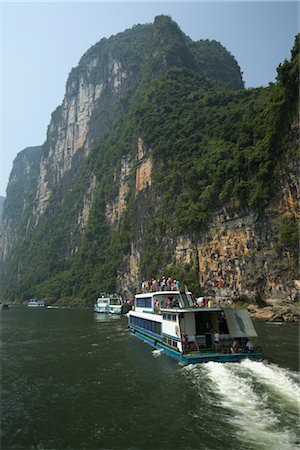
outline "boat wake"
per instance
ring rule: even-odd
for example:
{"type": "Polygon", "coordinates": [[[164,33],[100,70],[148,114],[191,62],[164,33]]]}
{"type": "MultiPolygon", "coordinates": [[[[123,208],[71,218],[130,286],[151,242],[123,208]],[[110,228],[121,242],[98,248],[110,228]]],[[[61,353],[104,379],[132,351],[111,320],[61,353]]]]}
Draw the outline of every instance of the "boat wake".
{"type": "Polygon", "coordinates": [[[297,385],[296,378],[299,382],[299,376],[285,369],[283,369],[273,364],[265,364],[248,360],[244,360],[241,364],[242,366],[252,372],[260,382],[265,383],[274,394],[280,397],[294,409],[296,414],[300,414],[300,388],[299,383],[297,385]]]}
{"type": "Polygon", "coordinates": [[[209,362],[203,365],[189,366],[184,369],[185,373],[197,388],[201,397],[203,397],[203,389],[208,389],[209,396],[214,405],[222,409],[221,420],[227,420],[236,431],[236,438],[243,444],[243,448],[255,449],[268,450],[294,450],[299,448],[299,435],[298,420],[300,409],[300,390],[294,374],[275,365],[245,360],[241,363],[234,364],[230,363],[225,364],[213,362],[209,362]],[[202,383],[205,378],[206,383],[202,383]]]}
{"type": "Polygon", "coordinates": [[[164,350],[162,349],[157,349],[152,351],[152,355],[157,358],[157,357],[161,356],[164,350]]]}

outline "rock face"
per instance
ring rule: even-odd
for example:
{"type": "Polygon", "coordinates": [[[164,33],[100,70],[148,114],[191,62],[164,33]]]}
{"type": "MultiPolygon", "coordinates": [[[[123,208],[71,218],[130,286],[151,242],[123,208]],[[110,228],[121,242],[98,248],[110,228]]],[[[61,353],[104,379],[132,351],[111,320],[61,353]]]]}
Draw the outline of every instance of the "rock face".
{"type": "MultiPolygon", "coordinates": [[[[95,56],[93,54],[85,56],[84,60],[80,64],[81,70],[72,70],[66,88],[66,93],[62,104],[52,115],[52,119],[48,128],[47,139],[40,167],[40,172],[34,214],[37,222],[46,209],[54,187],[62,181],[71,172],[73,177],[77,170],[81,160],[85,157],[89,150],[105,130],[105,124],[100,120],[100,127],[92,129],[90,122],[94,120],[93,116],[106,107],[108,97],[111,103],[110,107],[112,112],[114,103],[125,89],[126,82],[130,75],[125,67],[116,59],[112,55],[108,55],[107,67],[102,77],[95,79],[95,72],[99,73],[103,61],[100,55],[95,56]]],[[[72,186],[69,180],[68,186],[72,186]]]]}
{"type": "Polygon", "coordinates": [[[118,195],[116,200],[106,205],[106,216],[112,224],[116,224],[120,221],[122,214],[126,208],[126,197],[128,193],[129,189],[129,177],[132,165],[131,162],[131,155],[127,155],[122,158],[121,162],[121,166],[119,178],[115,172],[114,177],[115,181],[118,179],[119,189],[118,195]]]}
{"type": "MultiPolygon", "coordinates": [[[[207,211],[206,228],[177,230],[168,205],[163,203],[163,182],[173,167],[172,153],[166,164],[159,152],[170,152],[164,145],[171,131],[164,123],[157,123],[155,131],[147,129],[148,125],[139,118],[149,108],[154,117],[159,110],[176,122],[179,106],[164,96],[155,104],[155,91],[167,84],[175,98],[183,80],[187,83],[185,96],[205,117],[205,108],[221,107],[226,103],[223,90],[230,87],[229,100],[237,88],[244,92],[240,70],[235,60],[219,43],[206,41],[193,42],[183,34],[171,19],[161,16],[152,25],[138,26],[98,43],[86,52],[69,76],[63,101],[52,115],[44,145],[26,149],[17,156],[10,178],[0,232],[0,265],[3,298],[24,298],[37,294],[57,299],[62,296],[94,296],[99,290],[114,289],[131,296],[150,272],[175,269],[196,274],[200,290],[220,298],[244,297],[251,301],[258,296],[265,302],[275,298],[279,303],[296,296],[298,272],[293,265],[294,254],[290,247],[278,249],[278,239],[282,218],[299,217],[299,183],[297,159],[290,156],[299,143],[299,127],[293,124],[282,147],[281,168],[277,173],[276,190],[272,199],[258,212],[252,208],[227,205],[207,211]],[[213,94],[207,104],[198,104],[206,95],[207,89],[214,92],[221,88],[221,94],[213,94]],[[156,148],[153,144],[157,134],[161,136],[156,148]],[[198,91],[190,94],[196,83],[198,91]]],[[[190,148],[200,139],[188,120],[184,132],[173,147],[174,152],[180,153],[182,145],[192,136],[190,148]]],[[[201,183],[197,193],[190,193],[188,183],[176,181],[170,202],[182,195],[202,196],[201,183]]],[[[176,167],[178,178],[192,159],[187,148],[187,155],[182,154],[182,167],[176,167]]],[[[218,146],[221,138],[213,136],[213,145],[218,146]]],[[[177,214],[186,214],[184,203],[177,214]]],[[[196,125],[197,133],[203,124],[200,120],[196,125]]],[[[225,145],[232,141],[226,136],[225,145]]],[[[169,146],[174,144],[172,134],[169,146]]],[[[204,151],[200,148],[196,158],[204,151]]],[[[241,144],[234,142],[234,148],[241,144]]]]}
{"type": "Polygon", "coordinates": [[[147,155],[144,148],[142,138],[139,138],[138,143],[138,148],[136,161],[137,161],[136,177],[136,181],[135,188],[137,194],[148,186],[151,186],[151,181],[152,161],[147,155]]]}
{"type": "Polygon", "coordinates": [[[11,251],[19,238],[19,230],[22,228],[23,237],[27,234],[30,227],[30,222],[31,210],[34,198],[36,194],[37,186],[37,181],[42,150],[41,146],[27,148],[18,154],[14,162],[13,169],[10,175],[9,183],[7,191],[7,203],[4,209],[3,220],[0,229],[0,251],[1,261],[5,261],[11,251]]]}
{"type": "Polygon", "coordinates": [[[269,322],[298,322],[300,314],[300,308],[292,305],[285,305],[287,306],[275,307],[267,307],[251,311],[251,317],[269,322]]]}
{"type": "Polygon", "coordinates": [[[0,223],[2,219],[3,208],[4,204],[5,198],[6,197],[0,196],[0,223]]]}

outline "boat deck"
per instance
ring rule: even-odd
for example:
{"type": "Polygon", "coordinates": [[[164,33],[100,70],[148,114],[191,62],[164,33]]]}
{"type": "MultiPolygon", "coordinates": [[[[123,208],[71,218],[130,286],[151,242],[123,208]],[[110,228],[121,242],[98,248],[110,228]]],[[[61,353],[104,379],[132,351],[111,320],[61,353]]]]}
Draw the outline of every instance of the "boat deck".
{"type": "Polygon", "coordinates": [[[262,360],[262,352],[260,347],[253,348],[253,351],[241,351],[237,353],[225,352],[221,350],[217,351],[215,349],[211,348],[202,349],[198,351],[189,351],[182,353],[168,346],[164,343],[136,329],[129,328],[131,332],[145,342],[157,349],[163,349],[164,353],[172,357],[185,364],[191,364],[204,363],[209,361],[220,362],[238,362],[244,359],[258,360],[262,360]]]}

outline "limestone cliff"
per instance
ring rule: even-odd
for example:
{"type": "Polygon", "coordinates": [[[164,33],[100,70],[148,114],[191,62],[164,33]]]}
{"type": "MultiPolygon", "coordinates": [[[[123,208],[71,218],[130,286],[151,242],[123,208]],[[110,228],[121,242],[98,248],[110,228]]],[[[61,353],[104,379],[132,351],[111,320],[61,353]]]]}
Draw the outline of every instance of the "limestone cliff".
{"type": "MultiPolygon", "coordinates": [[[[49,199],[54,188],[64,180],[67,180],[67,187],[72,187],[74,178],[83,158],[85,158],[91,148],[104,132],[114,110],[114,105],[134,78],[126,66],[108,50],[104,60],[100,47],[98,52],[88,52],[82,59],[78,67],[71,72],[67,83],[65,96],[62,104],[53,114],[48,130],[44,153],[41,161],[34,215],[37,222],[47,207],[49,199]],[[92,126],[96,115],[97,121],[97,126],[92,126]]],[[[105,42],[101,45],[105,47],[105,42]]]]}
{"type": "Polygon", "coordinates": [[[7,193],[6,202],[3,213],[3,218],[0,229],[0,261],[5,261],[8,255],[14,247],[20,236],[20,232],[25,236],[29,228],[32,204],[37,190],[37,181],[42,150],[41,146],[27,148],[18,154],[14,161],[12,173],[11,171],[7,193]]]}
{"type": "Polygon", "coordinates": [[[2,219],[3,208],[4,204],[5,198],[6,197],[0,196],[0,223],[2,219]]]}

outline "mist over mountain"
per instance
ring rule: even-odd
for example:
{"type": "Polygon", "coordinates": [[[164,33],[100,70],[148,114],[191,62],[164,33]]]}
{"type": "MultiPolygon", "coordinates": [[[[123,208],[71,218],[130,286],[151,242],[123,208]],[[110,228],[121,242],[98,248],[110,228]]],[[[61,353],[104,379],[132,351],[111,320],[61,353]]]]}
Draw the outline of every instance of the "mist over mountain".
{"type": "Polygon", "coordinates": [[[101,291],[119,292],[124,295],[133,295],[145,278],[169,275],[187,284],[193,292],[263,301],[273,297],[283,302],[296,292],[294,280],[298,279],[298,234],[299,200],[298,164],[299,132],[297,117],[298,93],[299,35],[296,39],[290,61],[284,61],[278,68],[277,82],[265,88],[245,89],[240,69],[234,57],[219,42],[204,40],[192,42],[169,16],[157,16],[153,24],[139,25],[97,43],[85,52],[76,68],[71,69],[62,104],[52,113],[46,140],[41,146],[27,148],[16,156],[10,177],[1,225],[0,246],[1,298],[21,300],[37,296],[51,302],[92,303],[101,291]]]}

